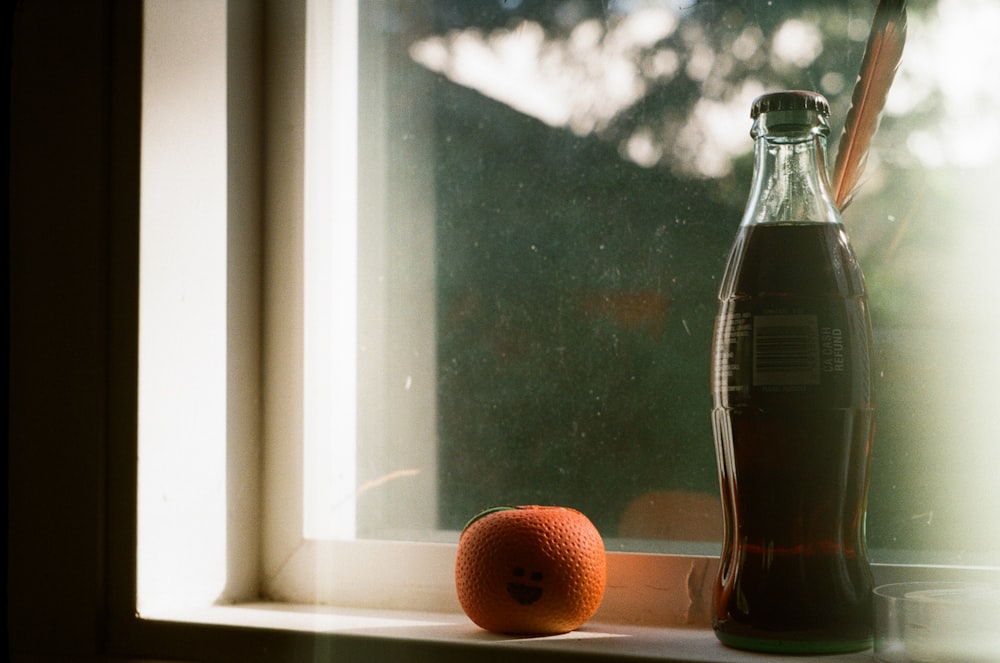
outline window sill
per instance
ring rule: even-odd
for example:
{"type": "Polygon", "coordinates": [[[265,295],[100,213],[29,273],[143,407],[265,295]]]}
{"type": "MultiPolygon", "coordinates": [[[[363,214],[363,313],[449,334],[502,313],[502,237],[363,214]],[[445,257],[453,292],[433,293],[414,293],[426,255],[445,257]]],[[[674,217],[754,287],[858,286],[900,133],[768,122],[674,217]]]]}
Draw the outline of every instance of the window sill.
{"type": "MultiPolygon", "coordinates": [[[[117,663],[168,659],[204,663],[269,663],[273,661],[372,660],[512,662],[580,660],[618,662],[646,660],[703,663],[736,663],[746,661],[813,661],[822,657],[766,656],[729,649],[719,643],[709,627],[710,591],[718,558],[693,556],[609,553],[609,587],[596,618],[573,633],[548,637],[514,637],[491,634],[476,627],[461,612],[451,590],[443,586],[429,592],[427,584],[417,585],[436,599],[427,604],[443,606],[416,608],[422,593],[382,595],[375,584],[359,580],[359,590],[377,609],[331,607],[323,604],[286,601],[244,603],[188,608],[146,610],[142,616],[111,621],[109,651],[119,655],[106,660],[117,663]],[[449,601],[439,600],[442,593],[448,594],[449,601]]],[[[398,550],[418,560],[417,568],[439,570],[430,576],[448,577],[454,554],[454,544],[398,545],[369,543],[356,558],[367,560],[367,565],[381,570],[408,571],[398,550]]],[[[875,585],[917,580],[956,580],[999,581],[997,569],[874,564],[875,585]]],[[[871,661],[871,651],[835,656],[826,660],[871,661]]]]}
{"type": "MultiPolygon", "coordinates": [[[[702,627],[669,627],[635,626],[591,621],[573,633],[543,637],[523,637],[495,635],[479,629],[462,614],[348,609],[273,603],[250,603],[228,606],[217,606],[194,612],[154,615],[158,621],[205,626],[259,629],[311,638],[314,652],[361,652],[367,660],[389,660],[402,650],[410,661],[539,661],[579,660],[619,662],[647,660],[709,663],[732,663],[773,660],[785,663],[815,660],[822,657],[768,656],[729,649],[719,643],[710,629],[702,627]]],[[[839,661],[871,661],[871,651],[833,657],[839,661]]],[[[283,652],[274,659],[287,660],[283,652]]],[[[280,635],[273,640],[286,643],[280,635]]]]}

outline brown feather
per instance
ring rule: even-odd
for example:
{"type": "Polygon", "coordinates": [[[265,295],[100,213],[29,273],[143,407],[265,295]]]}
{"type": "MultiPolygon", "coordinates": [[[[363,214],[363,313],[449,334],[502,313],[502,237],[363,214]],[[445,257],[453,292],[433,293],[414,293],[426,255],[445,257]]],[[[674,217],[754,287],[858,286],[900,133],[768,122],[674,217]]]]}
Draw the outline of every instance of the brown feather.
{"type": "Polygon", "coordinates": [[[841,135],[835,165],[832,185],[836,205],[842,210],[849,204],[860,185],[860,179],[865,167],[872,139],[877,131],[887,96],[900,62],[906,37],[906,13],[905,0],[880,0],[875,12],[869,37],[843,131],[841,135]]]}

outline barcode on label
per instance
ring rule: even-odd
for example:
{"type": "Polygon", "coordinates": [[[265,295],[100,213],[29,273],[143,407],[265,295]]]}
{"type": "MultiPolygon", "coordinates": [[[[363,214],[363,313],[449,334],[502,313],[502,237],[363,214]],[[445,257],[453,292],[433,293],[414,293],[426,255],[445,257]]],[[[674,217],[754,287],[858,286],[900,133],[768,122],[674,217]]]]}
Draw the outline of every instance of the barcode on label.
{"type": "Polygon", "coordinates": [[[813,315],[767,315],[754,317],[753,332],[753,385],[758,386],[811,385],[820,383],[819,338],[817,317],[813,315]]]}

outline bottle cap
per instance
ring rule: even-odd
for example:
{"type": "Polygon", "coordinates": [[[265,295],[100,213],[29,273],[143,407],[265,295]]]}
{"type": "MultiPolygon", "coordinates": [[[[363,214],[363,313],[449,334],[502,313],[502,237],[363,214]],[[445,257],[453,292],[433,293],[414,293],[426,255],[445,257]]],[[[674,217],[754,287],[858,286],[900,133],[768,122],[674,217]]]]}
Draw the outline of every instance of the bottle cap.
{"type": "Polygon", "coordinates": [[[751,119],[756,119],[760,114],[775,111],[814,111],[825,116],[829,116],[830,110],[829,104],[825,97],[816,92],[797,90],[768,93],[760,96],[755,99],[751,107],[751,119]]]}

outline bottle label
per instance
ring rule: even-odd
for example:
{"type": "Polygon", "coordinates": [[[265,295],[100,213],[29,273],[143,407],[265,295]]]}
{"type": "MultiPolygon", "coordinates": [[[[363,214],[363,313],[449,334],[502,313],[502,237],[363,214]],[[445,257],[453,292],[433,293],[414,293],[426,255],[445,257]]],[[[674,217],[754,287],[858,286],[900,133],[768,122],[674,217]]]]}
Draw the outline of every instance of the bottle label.
{"type": "Polygon", "coordinates": [[[752,366],[753,386],[815,385],[820,383],[820,345],[818,320],[816,315],[793,314],[789,315],[758,315],[753,317],[752,366]]]}
{"type": "Polygon", "coordinates": [[[776,310],[778,306],[731,302],[725,304],[716,321],[715,339],[713,344],[712,391],[720,401],[731,406],[750,403],[755,398],[796,394],[803,398],[816,399],[832,406],[870,401],[870,348],[863,304],[857,302],[849,306],[823,306],[809,310],[776,310]]]}

